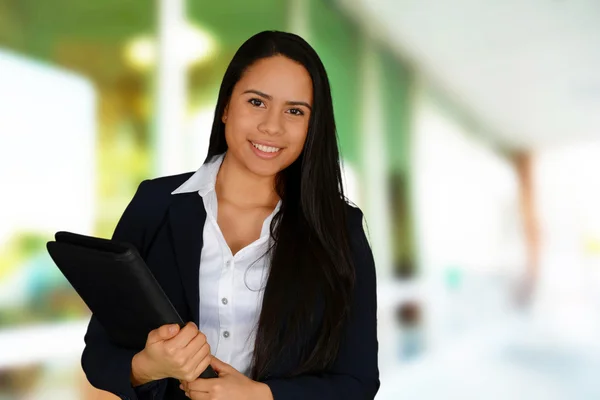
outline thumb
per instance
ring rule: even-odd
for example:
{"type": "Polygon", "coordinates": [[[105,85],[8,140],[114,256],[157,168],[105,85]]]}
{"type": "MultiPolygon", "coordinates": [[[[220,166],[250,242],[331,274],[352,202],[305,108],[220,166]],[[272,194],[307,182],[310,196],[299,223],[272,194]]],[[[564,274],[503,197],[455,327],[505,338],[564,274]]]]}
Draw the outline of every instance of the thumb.
{"type": "Polygon", "coordinates": [[[155,330],[151,331],[148,337],[148,343],[155,343],[160,341],[164,341],[176,336],[180,329],[180,327],[176,324],[170,324],[168,325],[164,325],[155,330]]]}
{"type": "Polygon", "coordinates": [[[224,372],[230,372],[230,370],[234,367],[232,367],[228,364],[220,360],[214,356],[211,356],[211,362],[210,364],[215,371],[219,375],[224,372]]]}

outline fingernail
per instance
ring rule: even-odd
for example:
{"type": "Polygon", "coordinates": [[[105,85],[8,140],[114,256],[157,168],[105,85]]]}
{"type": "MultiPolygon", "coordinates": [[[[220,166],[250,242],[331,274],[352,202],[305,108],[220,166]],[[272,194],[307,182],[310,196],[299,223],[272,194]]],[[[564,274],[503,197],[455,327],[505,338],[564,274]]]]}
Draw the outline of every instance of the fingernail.
{"type": "Polygon", "coordinates": [[[170,326],[169,331],[170,333],[174,333],[176,331],[176,327],[177,326],[174,325],[170,326]]]}

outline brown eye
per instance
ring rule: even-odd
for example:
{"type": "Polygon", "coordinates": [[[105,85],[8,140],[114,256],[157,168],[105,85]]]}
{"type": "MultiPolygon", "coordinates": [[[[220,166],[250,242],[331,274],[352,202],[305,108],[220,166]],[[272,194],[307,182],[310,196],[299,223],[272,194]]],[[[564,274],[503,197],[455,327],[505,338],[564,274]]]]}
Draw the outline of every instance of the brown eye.
{"type": "Polygon", "coordinates": [[[294,109],[290,109],[289,112],[293,115],[301,116],[305,114],[304,113],[302,110],[295,108],[294,109]]]}
{"type": "Polygon", "coordinates": [[[262,106],[264,104],[261,100],[254,98],[253,98],[248,101],[248,102],[253,105],[253,106],[258,107],[262,106]]]}

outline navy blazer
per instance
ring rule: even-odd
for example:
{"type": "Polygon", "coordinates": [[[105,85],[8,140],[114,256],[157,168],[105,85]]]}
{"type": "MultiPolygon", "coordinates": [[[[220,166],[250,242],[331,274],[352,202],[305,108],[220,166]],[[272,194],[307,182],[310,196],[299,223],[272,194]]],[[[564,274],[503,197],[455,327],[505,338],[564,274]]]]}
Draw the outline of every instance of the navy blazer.
{"type": "MultiPolygon", "coordinates": [[[[202,198],[196,193],[170,194],[193,174],[188,173],[143,181],[120,219],[114,232],[113,239],[133,243],[183,319],[199,324],[199,266],[203,240],[203,230],[206,214],[202,198]]],[[[362,226],[362,211],[348,204],[348,225],[353,259],[356,271],[356,280],[350,317],[346,325],[338,355],[333,367],[326,372],[303,375],[291,378],[285,377],[299,362],[300,349],[292,349],[274,363],[265,382],[270,388],[275,400],[334,400],[362,400],[373,399],[379,387],[377,327],[376,280],[373,257],[362,226]]],[[[121,348],[111,343],[97,319],[92,315],[85,337],[85,347],[82,357],[82,366],[88,379],[93,386],[113,393],[124,399],[188,399],[179,388],[179,381],[172,377],[133,388],[130,382],[131,362],[136,350],[121,348]]],[[[307,327],[307,335],[313,335],[319,327],[317,320],[315,326],[307,327]]]]}

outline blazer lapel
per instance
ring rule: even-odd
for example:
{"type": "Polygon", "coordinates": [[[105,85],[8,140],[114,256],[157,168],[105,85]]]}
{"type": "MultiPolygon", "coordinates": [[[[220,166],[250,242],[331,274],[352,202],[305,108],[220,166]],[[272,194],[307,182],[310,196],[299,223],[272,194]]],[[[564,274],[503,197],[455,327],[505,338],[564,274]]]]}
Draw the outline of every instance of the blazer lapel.
{"type": "Polygon", "coordinates": [[[173,246],[186,297],[195,323],[199,325],[199,272],[201,251],[203,246],[203,230],[206,217],[206,213],[201,196],[196,192],[174,195],[176,198],[171,205],[169,213],[173,246]]]}

